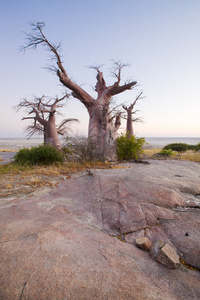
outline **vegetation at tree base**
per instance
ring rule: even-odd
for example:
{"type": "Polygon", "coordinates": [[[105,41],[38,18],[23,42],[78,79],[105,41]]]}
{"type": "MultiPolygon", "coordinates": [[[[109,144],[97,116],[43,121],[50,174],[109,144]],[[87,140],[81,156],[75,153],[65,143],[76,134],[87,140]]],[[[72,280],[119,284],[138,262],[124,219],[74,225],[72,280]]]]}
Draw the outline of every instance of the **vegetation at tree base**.
{"type": "Polygon", "coordinates": [[[191,145],[184,143],[174,143],[166,145],[163,149],[166,150],[171,150],[179,152],[184,152],[188,150],[199,151],[200,149],[200,143],[199,143],[196,145],[191,145]]]}
{"type": "Polygon", "coordinates": [[[70,137],[67,138],[66,143],[62,150],[67,160],[70,160],[80,162],[95,162],[99,161],[100,162],[105,161],[104,153],[99,145],[92,140],[94,139],[79,136],[78,137],[68,138],[70,137]]]}
{"type": "Polygon", "coordinates": [[[31,165],[29,166],[38,165],[50,165],[56,163],[63,163],[64,158],[62,153],[54,147],[50,145],[41,145],[37,147],[34,147],[30,148],[32,149],[24,148],[18,151],[14,158],[14,162],[23,165],[31,165]]]}
{"type": "Polygon", "coordinates": [[[117,155],[119,160],[138,160],[143,152],[142,146],[145,144],[145,139],[143,138],[136,138],[134,135],[130,137],[128,137],[128,134],[121,134],[117,139],[117,155]]]}

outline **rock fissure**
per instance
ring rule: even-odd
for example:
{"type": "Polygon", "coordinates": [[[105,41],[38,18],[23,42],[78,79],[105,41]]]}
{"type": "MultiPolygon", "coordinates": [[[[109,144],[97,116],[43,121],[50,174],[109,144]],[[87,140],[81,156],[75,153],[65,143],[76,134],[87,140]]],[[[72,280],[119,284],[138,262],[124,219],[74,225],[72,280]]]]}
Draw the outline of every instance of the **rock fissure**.
{"type": "Polygon", "coordinates": [[[173,211],[178,212],[185,212],[191,209],[195,209],[200,210],[200,206],[192,205],[186,206],[188,205],[184,206],[177,206],[176,208],[172,209],[173,211]]]}
{"type": "Polygon", "coordinates": [[[24,299],[23,298],[24,291],[26,287],[27,283],[28,282],[24,282],[23,287],[22,285],[22,289],[19,299],[20,300],[24,299]]]}
{"type": "Polygon", "coordinates": [[[188,264],[180,257],[180,263],[186,268],[193,271],[197,271],[200,272],[200,269],[192,266],[188,264]]]}
{"type": "MultiPolygon", "coordinates": [[[[157,207],[167,209],[173,211],[173,207],[167,206],[169,205],[164,205],[158,204],[158,203],[153,201],[149,201],[148,203],[156,206],[157,207]]],[[[158,199],[157,201],[159,201],[158,199]]]]}
{"type": "MultiPolygon", "coordinates": [[[[104,218],[102,204],[102,198],[100,197],[100,203],[101,217],[103,230],[105,230],[104,222],[104,218]]],[[[99,178],[99,182],[100,196],[102,194],[102,189],[100,180],[99,178]]]]}

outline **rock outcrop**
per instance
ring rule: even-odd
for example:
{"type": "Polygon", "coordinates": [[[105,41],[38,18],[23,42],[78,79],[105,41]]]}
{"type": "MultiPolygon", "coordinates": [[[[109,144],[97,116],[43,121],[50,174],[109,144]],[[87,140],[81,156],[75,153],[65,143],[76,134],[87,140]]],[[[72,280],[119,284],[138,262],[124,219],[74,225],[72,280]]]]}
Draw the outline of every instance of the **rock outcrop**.
{"type": "Polygon", "coordinates": [[[123,169],[100,170],[92,171],[92,176],[85,174],[80,175],[62,182],[57,189],[53,189],[48,193],[36,198],[27,197],[17,198],[11,201],[3,199],[0,210],[0,299],[95,299],[146,299],[180,299],[200,299],[200,233],[200,167],[198,163],[175,161],[152,161],[150,165],[138,164],[126,164],[123,169]],[[159,239],[165,244],[158,246],[157,262],[153,260],[149,253],[138,248],[134,245],[138,237],[146,237],[155,245],[159,239]],[[182,265],[175,269],[169,269],[158,261],[166,261],[166,257],[172,256],[171,246],[186,264],[198,270],[194,272],[182,265]]]}

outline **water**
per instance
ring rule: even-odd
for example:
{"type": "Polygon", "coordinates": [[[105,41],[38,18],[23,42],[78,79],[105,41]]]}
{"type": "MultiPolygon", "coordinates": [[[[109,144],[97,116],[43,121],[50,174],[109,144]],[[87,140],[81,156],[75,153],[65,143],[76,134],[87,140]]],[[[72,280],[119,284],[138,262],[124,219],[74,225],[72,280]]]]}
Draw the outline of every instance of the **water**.
{"type": "Polygon", "coordinates": [[[6,139],[0,138],[0,149],[12,150],[16,150],[16,151],[20,149],[25,147],[28,148],[35,146],[37,146],[43,143],[43,138],[34,138],[30,139],[20,138],[8,138],[6,139]]]}
{"type": "MultiPolygon", "coordinates": [[[[200,143],[200,136],[199,138],[195,137],[149,137],[145,138],[145,139],[148,144],[144,147],[151,148],[162,148],[166,145],[172,143],[185,143],[195,145],[199,143],[200,143]]],[[[43,143],[43,139],[41,138],[33,138],[29,139],[21,138],[14,138],[4,139],[0,138],[0,149],[12,150],[16,150],[16,151],[24,147],[31,148],[29,147],[37,146],[43,143]]]]}

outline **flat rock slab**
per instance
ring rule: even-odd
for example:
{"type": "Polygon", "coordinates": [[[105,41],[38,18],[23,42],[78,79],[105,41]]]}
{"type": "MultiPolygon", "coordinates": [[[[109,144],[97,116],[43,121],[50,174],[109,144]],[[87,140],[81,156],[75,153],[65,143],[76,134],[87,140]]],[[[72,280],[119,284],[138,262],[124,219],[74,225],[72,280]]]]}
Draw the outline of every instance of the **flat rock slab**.
{"type": "Polygon", "coordinates": [[[147,237],[154,243],[160,239],[166,243],[173,246],[187,264],[199,269],[200,229],[200,212],[199,208],[200,180],[200,167],[198,163],[175,161],[152,161],[150,165],[136,164],[126,164],[124,169],[98,170],[92,172],[93,176],[83,175],[62,182],[57,189],[53,189],[48,193],[37,198],[25,197],[7,201],[3,199],[0,210],[0,299],[116,299],[200,299],[200,272],[190,270],[182,266],[177,269],[170,269],[154,261],[148,253],[137,248],[134,244],[134,237],[142,236],[147,237]]]}

